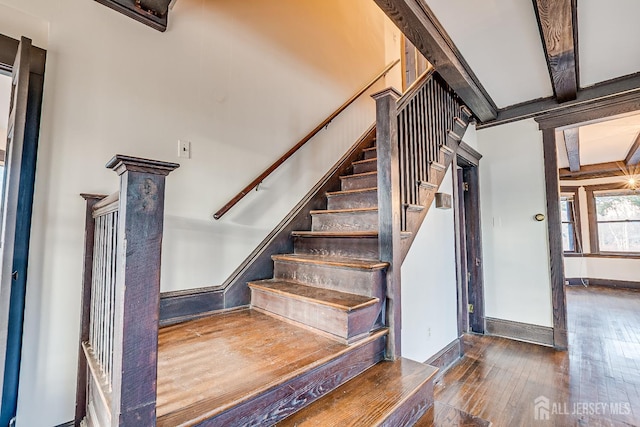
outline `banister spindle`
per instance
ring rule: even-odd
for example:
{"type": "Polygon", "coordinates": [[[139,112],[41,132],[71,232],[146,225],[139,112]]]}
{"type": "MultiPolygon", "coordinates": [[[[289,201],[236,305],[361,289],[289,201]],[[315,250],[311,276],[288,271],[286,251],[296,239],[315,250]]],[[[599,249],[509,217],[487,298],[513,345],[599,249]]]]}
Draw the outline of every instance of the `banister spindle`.
{"type": "Polygon", "coordinates": [[[401,251],[400,231],[401,207],[400,189],[397,106],[398,99],[402,95],[392,87],[372,95],[376,102],[376,115],[378,182],[379,236],[379,252],[381,260],[390,264],[387,273],[386,303],[387,323],[389,330],[389,337],[387,341],[386,357],[393,360],[401,356],[401,330],[400,289],[401,251]]]}

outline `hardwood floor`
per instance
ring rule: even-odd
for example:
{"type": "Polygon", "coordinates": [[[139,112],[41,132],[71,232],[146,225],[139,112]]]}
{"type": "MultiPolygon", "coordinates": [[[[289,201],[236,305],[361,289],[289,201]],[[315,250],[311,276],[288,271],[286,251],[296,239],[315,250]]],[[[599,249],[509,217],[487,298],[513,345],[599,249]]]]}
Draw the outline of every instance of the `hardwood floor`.
{"type": "Polygon", "coordinates": [[[435,388],[435,426],[482,425],[477,423],[461,424],[456,421],[449,422],[439,411],[455,409],[490,422],[496,427],[529,426],[640,426],[640,291],[589,287],[569,287],[567,293],[569,340],[569,352],[558,352],[551,348],[494,337],[468,335],[464,337],[465,357],[445,374],[435,388]],[[548,414],[548,420],[537,420],[536,415],[540,418],[548,414]],[[534,405],[538,402],[537,415],[534,405]]]}

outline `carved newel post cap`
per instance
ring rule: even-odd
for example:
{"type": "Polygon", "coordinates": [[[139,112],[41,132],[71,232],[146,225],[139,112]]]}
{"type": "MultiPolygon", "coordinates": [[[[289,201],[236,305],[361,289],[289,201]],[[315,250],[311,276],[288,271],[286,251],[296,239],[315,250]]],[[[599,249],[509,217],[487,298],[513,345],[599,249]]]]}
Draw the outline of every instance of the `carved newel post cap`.
{"type": "Polygon", "coordinates": [[[396,88],[392,87],[389,87],[373,94],[370,96],[375,100],[388,96],[392,96],[396,100],[402,97],[402,95],[396,88]]]}
{"type": "Polygon", "coordinates": [[[120,175],[127,171],[133,171],[142,172],[166,176],[172,171],[181,166],[178,163],[166,162],[117,154],[106,164],[106,168],[110,168],[120,175]]]}

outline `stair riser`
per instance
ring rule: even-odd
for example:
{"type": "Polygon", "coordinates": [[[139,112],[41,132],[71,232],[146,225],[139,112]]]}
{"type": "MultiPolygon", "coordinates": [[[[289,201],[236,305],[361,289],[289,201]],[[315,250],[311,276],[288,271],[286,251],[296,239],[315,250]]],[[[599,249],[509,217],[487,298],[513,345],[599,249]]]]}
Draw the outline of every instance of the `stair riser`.
{"type": "Polygon", "coordinates": [[[326,256],[349,257],[360,259],[368,259],[375,260],[379,259],[378,238],[353,238],[331,237],[305,237],[295,236],[294,241],[295,254],[306,254],[326,256]]]}
{"type": "Polygon", "coordinates": [[[371,174],[373,175],[357,176],[351,176],[341,177],[341,189],[344,191],[360,189],[371,188],[377,187],[377,174],[371,174]]]}
{"type": "Polygon", "coordinates": [[[364,155],[363,159],[366,160],[374,158],[378,157],[377,156],[377,150],[366,150],[368,151],[364,151],[364,155]]]}
{"type": "Polygon", "coordinates": [[[353,165],[353,173],[359,173],[372,172],[377,170],[377,161],[369,161],[371,162],[362,163],[358,163],[353,165]]]}
{"type": "Polygon", "coordinates": [[[430,379],[419,388],[407,399],[402,402],[379,426],[384,427],[411,426],[415,424],[429,409],[434,402],[433,379],[430,379]]]}
{"type": "Polygon", "coordinates": [[[296,281],[296,282],[313,286],[366,296],[378,297],[382,300],[383,294],[385,273],[383,269],[370,270],[346,268],[316,264],[301,263],[276,260],[274,263],[274,277],[280,279],[296,281]]]}
{"type": "Polygon", "coordinates": [[[218,416],[198,424],[199,427],[235,426],[259,426],[272,425],[288,416],[361,373],[384,358],[385,337],[381,337],[354,350],[316,369],[294,379],[249,401],[234,407],[218,416]]]}
{"type": "Polygon", "coordinates": [[[364,192],[330,195],[327,197],[327,209],[331,210],[336,209],[346,209],[369,208],[376,208],[378,203],[377,191],[372,190],[364,192]]]}
{"type": "Polygon", "coordinates": [[[312,214],[312,231],[370,231],[378,229],[378,211],[364,211],[365,212],[330,213],[312,214]]]}
{"type": "Polygon", "coordinates": [[[433,183],[437,183],[439,185],[442,181],[446,172],[446,170],[442,170],[439,168],[432,165],[429,168],[429,181],[433,183]]]}
{"type": "Polygon", "coordinates": [[[299,299],[257,288],[252,288],[251,302],[252,306],[329,334],[343,342],[349,343],[355,338],[360,337],[369,332],[373,327],[380,311],[380,303],[374,304],[348,312],[305,300],[299,299]]]}

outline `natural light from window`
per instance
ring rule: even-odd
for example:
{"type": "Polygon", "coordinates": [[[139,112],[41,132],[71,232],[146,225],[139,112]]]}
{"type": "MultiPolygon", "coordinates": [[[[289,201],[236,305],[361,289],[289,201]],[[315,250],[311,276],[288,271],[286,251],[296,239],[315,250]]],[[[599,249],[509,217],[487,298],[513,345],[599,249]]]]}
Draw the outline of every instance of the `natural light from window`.
{"type": "Polygon", "coordinates": [[[605,194],[595,195],[595,200],[599,247],[601,252],[640,252],[640,192],[634,191],[617,194],[607,193],[605,194]]]}

